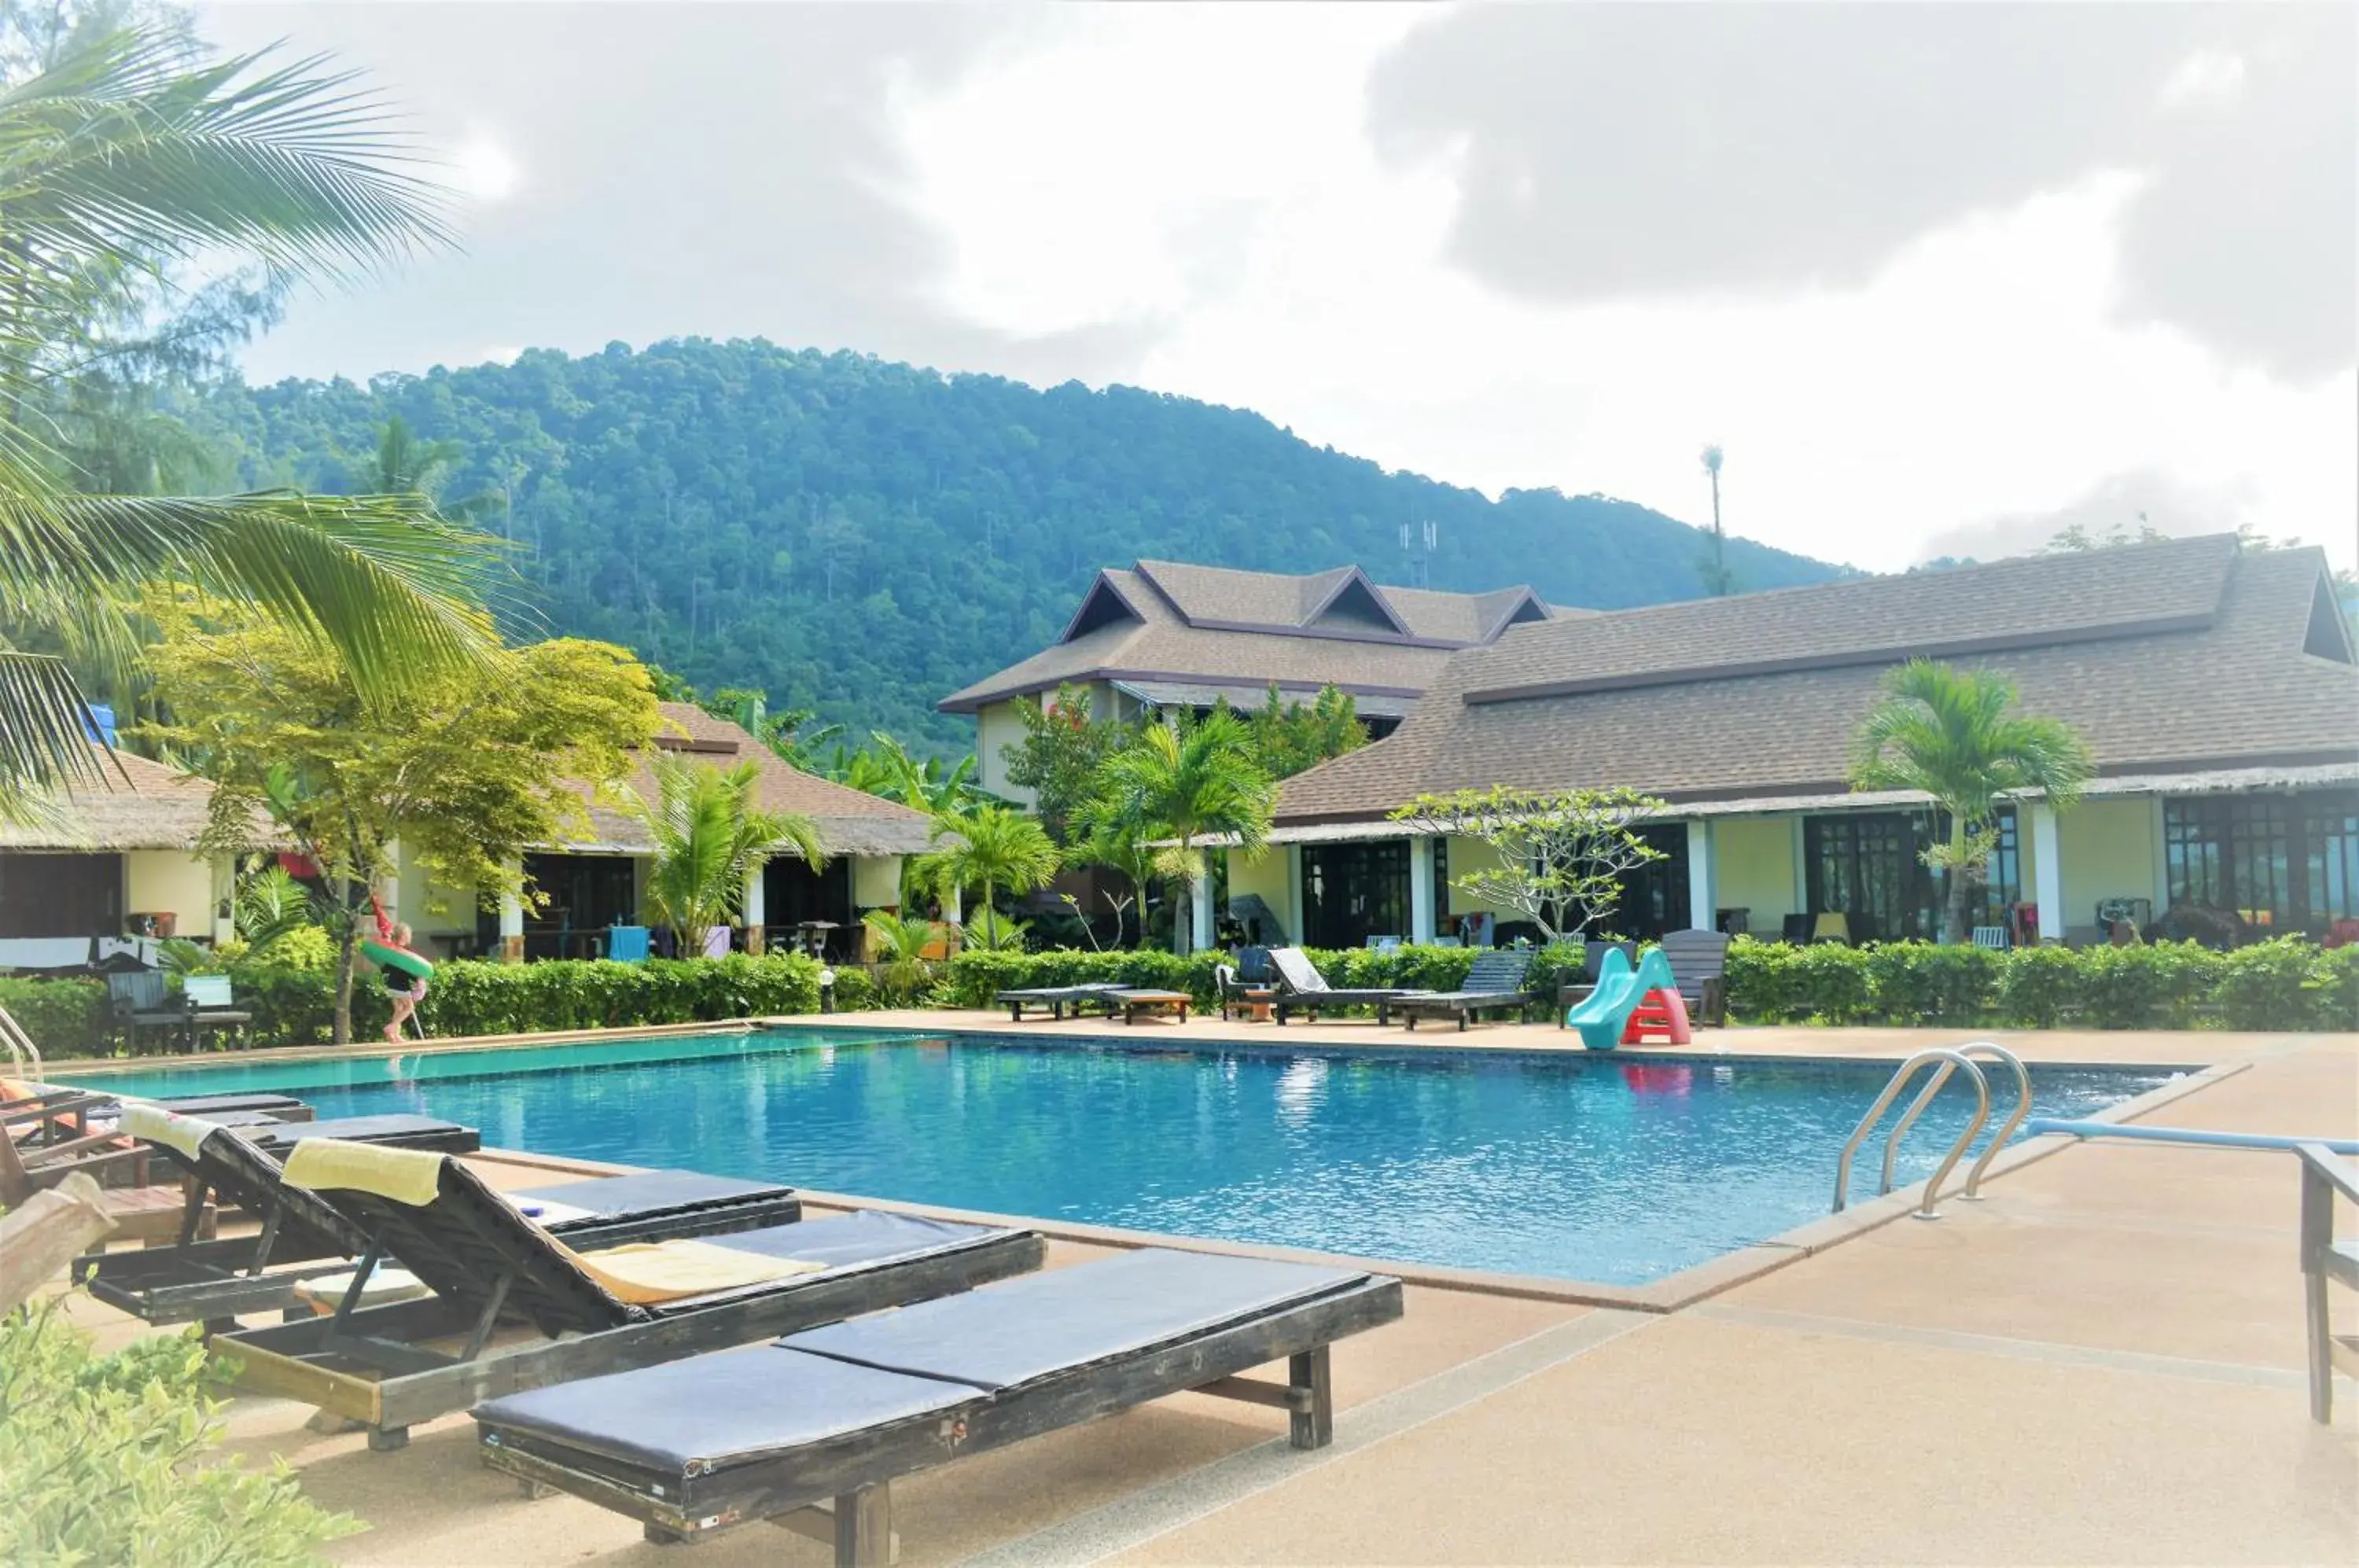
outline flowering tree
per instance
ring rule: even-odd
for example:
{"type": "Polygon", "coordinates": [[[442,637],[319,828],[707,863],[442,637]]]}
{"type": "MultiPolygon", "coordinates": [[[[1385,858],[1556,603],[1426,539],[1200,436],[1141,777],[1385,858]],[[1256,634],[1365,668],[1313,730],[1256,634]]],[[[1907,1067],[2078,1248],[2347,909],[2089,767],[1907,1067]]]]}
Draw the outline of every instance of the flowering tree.
{"type": "Polygon", "coordinates": [[[1392,813],[1392,820],[1486,844],[1497,854],[1497,864],[1453,877],[1451,885],[1475,900],[1516,910],[1538,927],[1549,941],[1578,939],[1619,906],[1625,878],[1639,867],[1665,857],[1638,830],[1667,803],[1630,788],[1538,791],[1501,787],[1419,797],[1392,813]]]}

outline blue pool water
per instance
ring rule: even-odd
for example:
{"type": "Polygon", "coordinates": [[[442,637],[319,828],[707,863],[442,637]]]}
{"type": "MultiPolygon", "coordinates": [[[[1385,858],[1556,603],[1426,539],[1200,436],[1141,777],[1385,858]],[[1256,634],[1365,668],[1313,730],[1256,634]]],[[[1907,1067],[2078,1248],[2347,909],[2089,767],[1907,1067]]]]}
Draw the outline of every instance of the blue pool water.
{"type": "MultiPolygon", "coordinates": [[[[188,1093],[269,1088],[299,1093],[326,1116],[413,1109],[476,1125],[489,1146],[778,1180],[807,1187],[978,1210],[1613,1284],[1639,1284],[1825,1214],[1838,1151],[1890,1069],[1841,1064],[1470,1051],[1153,1049],[1125,1042],[1023,1042],[800,1029],[795,1031],[203,1069],[105,1080],[125,1093],[188,1093]]],[[[2035,1115],[2082,1116],[2163,1082],[2156,1072],[2035,1069],[2035,1115]]],[[[1902,1156],[1901,1181],[1921,1179],[1970,1115],[1971,1091],[1954,1083],[1927,1113],[1902,1156]]],[[[1880,1143],[1872,1139],[1856,1163],[1854,1195],[1874,1192],[1880,1143]]],[[[2012,1083],[1994,1077],[1994,1127],[2012,1104],[2012,1083]]]]}

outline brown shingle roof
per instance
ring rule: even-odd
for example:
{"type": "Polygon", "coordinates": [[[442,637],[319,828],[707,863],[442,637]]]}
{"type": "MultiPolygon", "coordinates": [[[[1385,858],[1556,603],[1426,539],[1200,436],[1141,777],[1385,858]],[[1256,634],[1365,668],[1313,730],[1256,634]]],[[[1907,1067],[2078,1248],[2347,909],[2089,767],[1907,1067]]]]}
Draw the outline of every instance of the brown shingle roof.
{"type": "MultiPolygon", "coordinates": [[[[797,770],[733,722],[711,715],[690,703],[661,703],[665,725],[657,747],[726,768],[750,757],[760,766],[755,803],[766,810],[795,812],[812,819],[829,855],[892,855],[923,853],[927,848],[930,823],[928,816],[904,805],[797,770]]],[[[645,827],[628,813],[593,801],[590,808],[593,843],[601,848],[642,853],[652,846],[645,827]]],[[[650,800],[657,789],[651,768],[642,759],[625,782],[650,800]]]]}
{"type": "Polygon", "coordinates": [[[1675,605],[1513,629],[1493,648],[1459,653],[1396,735],[1287,781],[1278,808],[1281,820],[1377,816],[1419,793],[1503,784],[1531,788],[1629,785],[1680,800],[1842,790],[1852,736],[1889,669],[1914,653],[1947,653],[1958,663],[2001,669],[2017,683],[2022,708],[2071,723],[2111,774],[2273,762],[2347,760],[2359,753],[2359,668],[2303,651],[2323,559],[2317,550],[2239,551],[2231,538],[2184,540],[1675,605]],[[1976,636],[2007,642],[1980,652],[1951,651],[1976,636]]]}
{"type": "MultiPolygon", "coordinates": [[[[0,849],[112,852],[137,850],[194,850],[206,826],[213,787],[166,765],[120,750],[109,756],[94,746],[95,762],[106,777],[104,786],[72,789],[57,801],[58,828],[0,823],[0,849]]],[[[257,819],[251,844],[266,848],[279,841],[266,823],[257,819]]]]}
{"type": "Polygon", "coordinates": [[[952,693],[938,705],[945,712],[971,712],[1010,696],[1050,691],[1062,682],[1114,680],[1185,682],[1230,688],[1243,700],[1254,700],[1273,681],[1297,693],[1332,684],[1356,694],[1414,697],[1424,691],[1454,648],[1495,637],[1512,616],[1558,615],[1527,587],[1474,594],[1377,587],[1352,566],[1301,576],[1144,561],[1131,569],[1102,572],[1064,637],[1051,647],[952,693]]]}

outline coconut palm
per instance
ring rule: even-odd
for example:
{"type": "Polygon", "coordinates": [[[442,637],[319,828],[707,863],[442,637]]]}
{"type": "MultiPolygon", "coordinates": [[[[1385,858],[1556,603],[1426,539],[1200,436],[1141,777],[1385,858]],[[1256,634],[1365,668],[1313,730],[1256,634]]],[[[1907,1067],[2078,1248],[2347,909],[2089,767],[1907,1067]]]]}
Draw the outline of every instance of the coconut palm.
{"type": "Polygon", "coordinates": [[[627,792],[624,804],[650,831],[655,847],[640,898],[647,923],[670,928],[685,953],[700,953],[712,930],[736,922],[749,882],[776,854],[795,854],[816,870],[826,860],[815,825],[808,817],[758,808],[753,799],[760,776],[759,765],[750,758],[726,769],[660,751],[651,754],[647,761],[657,787],[655,800],[627,792]]]}
{"type": "Polygon", "coordinates": [[[1038,890],[1053,880],[1061,863],[1059,852],[1038,820],[1007,807],[989,805],[963,814],[940,814],[934,819],[930,840],[943,846],[926,857],[919,875],[937,887],[982,888],[985,947],[998,947],[995,896],[1002,887],[1016,895],[1038,890]]]}
{"type": "Polygon", "coordinates": [[[1092,820],[1138,846],[1158,844],[1150,859],[1156,868],[1181,884],[1180,918],[1175,930],[1190,931],[1194,879],[1210,877],[1209,852],[1201,845],[1207,836],[1231,837],[1249,855],[1258,855],[1266,846],[1277,789],[1259,763],[1249,727],[1233,713],[1222,709],[1204,720],[1150,725],[1103,766],[1101,797],[1087,812],[1092,820]]]}
{"type": "Polygon", "coordinates": [[[905,918],[888,910],[877,909],[864,912],[862,922],[870,934],[879,987],[887,1001],[897,1005],[915,1000],[929,985],[933,972],[925,953],[942,938],[941,929],[936,922],[915,917],[905,918]]]}
{"type": "MultiPolygon", "coordinates": [[[[0,85],[0,623],[39,632],[119,670],[136,663],[136,640],[121,606],[139,583],[169,577],[252,602],[342,656],[364,691],[386,691],[425,664],[483,654],[493,641],[480,601],[491,556],[486,540],[444,523],[419,496],[307,497],[279,493],[200,498],[77,494],[52,433],[50,401],[97,341],[95,324],[152,306],[178,271],[226,256],[259,264],[274,290],[299,278],[347,278],[445,239],[438,189],[400,167],[408,155],[378,103],[314,60],[273,67],[260,54],[210,60],[168,31],[148,27],[74,38],[42,70],[0,85]]],[[[87,743],[82,694],[60,659],[0,643],[0,814],[63,784],[103,779],[87,743]]]]}
{"type": "Polygon", "coordinates": [[[2010,712],[2017,695],[2014,683],[1997,670],[1960,669],[1919,658],[1886,677],[1884,701],[1867,715],[1855,735],[1851,782],[1858,789],[1919,791],[1930,796],[1949,819],[1947,841],[1926,851],[1926,864],[1947,874],[1943,940],[1958,943],[1968,936],[1969,884],[1987,863],[1993,820],[2002,797],[2011,792],[2040,790],[2050,807],[2064,810],[2076,802],[2093,768],[2090,753],[2075,731],[2059,720],[2010,712]]]}

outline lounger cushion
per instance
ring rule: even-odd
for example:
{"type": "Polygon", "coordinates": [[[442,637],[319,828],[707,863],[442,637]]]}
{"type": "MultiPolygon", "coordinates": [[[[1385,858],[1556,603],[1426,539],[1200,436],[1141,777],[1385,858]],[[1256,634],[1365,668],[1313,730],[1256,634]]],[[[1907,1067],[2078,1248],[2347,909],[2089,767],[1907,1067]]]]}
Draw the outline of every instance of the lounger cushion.
{"type": "Polygon", "coordinates": [[[247,1133],[251,1142],[282,1160],[298,1141],[317,1136],[356,1141],[399,1143],[452,1151],[469,1151],[480,1143],[472,1130],[440,1118],[406,1113],[337,1118],[304,1123],[274,1124],[255,1127],[247,1133]]]}
{"type": "Polygon", "coordinates": [[[776,1183],[711,1175],[692,1171],[665,1170],[569,1181],[552,1185],[512,1192],[507,1195],[521,1206],[548,1203],[567,1211],[562,1217],[586,1216],[607,1217],[626,1214],[648,1214],[719,1203],[729,1199],[786,1194],[789,1190],[776,1183]]]}
{"type": "Polygon", "coordinates": [[[262,1093],[253,1093],[167,1097],[155,1102],[176,1113],[210,1117],[216,1113],[234,1111],[301,1111],[305,1106],[305,1102],[289,1095],[262,1093]]]}
{"type": "Polygon", "coordinates": [[[1356,1272],[1266,1259],[1144,1248],[1083,1266],[1027,1276],[966,1296],[949,1297],[792,1335],[775,1343],[783,1346],[883,1369],[951,1380],[995,1393],[1055,1373],[1205,1332],[1354,1284],[1367,1276],[1356,1272]]]}
{"type": "Polygon", "coordinates": [[[479,1405],[473,1412],[479,1422],[512,1430],[538,1440],[680,1476],[725,1465],[745,1464],[781,1452],[898,1421],[941,1415],[984,1397],[969,1386],[879,1370],[759,1345],[548,1387],[479,1405]]]}
{"type": "Polygon", "coordinates": [[[770,1256],[821,1263],[836,1271],[903,1261],[934,1251],[962,1246],[1000,1232],[985,1227],[865,1210],[844,1214],[701,1238],[712,1244],[770,1256]]]}
{"type": "Polygon", "coordinates": [[[1030,1381],[1209,1333],[1358,1284],[1364,1273],[1275,1261],[1147,1249],[1036,1275],[781,1338],[766,1349],[716,1354],[538,1389],[487,1402],[473,1412],[482,1424],[679,1475],[748,1464],[843,1435],[908,1420],[939,1416],[1030,1381]]]}

